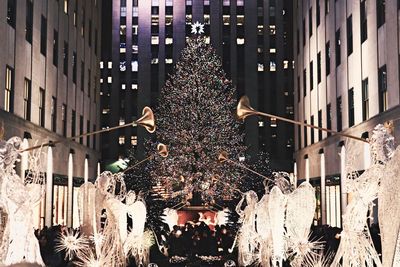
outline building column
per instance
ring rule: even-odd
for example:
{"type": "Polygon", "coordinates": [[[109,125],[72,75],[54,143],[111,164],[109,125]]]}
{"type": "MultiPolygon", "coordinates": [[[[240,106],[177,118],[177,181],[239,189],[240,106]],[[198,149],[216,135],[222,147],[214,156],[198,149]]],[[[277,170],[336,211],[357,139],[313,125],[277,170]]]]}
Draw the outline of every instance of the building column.
{"type": "Polygon", "coordinates": [[[47,156],[47,160],[46,181],[46,185],[45,206],[45,226],[51,227],[50,226],[52,225],[53,197],[53,163],[52,146],[50,145],[48,147],[47,156]]]}
{"type": "Polygon", "coordinates": [[[67,225],[68,227],[72,227],[73,213],[73,152],[72,150],[69,154],[68,163],[68,186],[67,211],[67,225]]]}
{"type": "Polygon", "coordinates": [[[321,197],[320,201],[321,207],[321,213],[322,225],[324,225],[327,223],[326,212],[326,182],[325,163],[325,157],[323,149],[320,153],[320,175],[321,179],[320,183],[321,193],[321,197]]]}
{"type": "Polygon", "coordinates": [[[97,177],[99,177],[101,173],[101,166],[99,161],[97,164],[97,177]]]}
{"type": "Polygon", "coordinates": [[[340,176],[341,174],[340,181],[341,203],[341,217],[345,212],[345,210],[347,205],[347,201],[346,182],[347,177],[346,168],[346,153],[345,146],[343,145],[341,146],[340,159],[340,176]]]}
{"type": "Polygon", "coordinates": [[[297,178],[298,180],[297,175],[297,164],[298,163],[294,162],[294,168],[293,166],[294,172],[294,188],[297,188],[297,178]]]}
{"type": "Polygon", "coordinates": [[[84,183],[87,183],[88,182],[89,174],[88,158],[88,156],[86,156],[84,162],[84,183]]]}
{"type": "Polygon", "coordinates": [[[305,178],[308,183],[310,179],[310,172],[309,159],[307,154],[305,157],[305,178]]]}

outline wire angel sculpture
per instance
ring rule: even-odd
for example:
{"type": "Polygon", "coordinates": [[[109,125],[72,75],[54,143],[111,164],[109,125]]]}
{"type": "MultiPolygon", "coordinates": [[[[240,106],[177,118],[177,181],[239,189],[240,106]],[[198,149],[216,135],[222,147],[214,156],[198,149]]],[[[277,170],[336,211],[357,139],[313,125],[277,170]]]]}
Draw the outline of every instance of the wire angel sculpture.
{"type": "Polygon", "coordinates": [[[24,180],[16,174],[14,167],[20,153],[20,147],[22,142],[19,137],[14,137],[6,141],[0,140],[0,205],[3,211],[7,216],[6,225],[3,231],[3,236],[0,247],[0,262],[6,265],[23,262],[34,263],[45,266],[41,257],[38,241],[34,234],[34,224],[32,208],[40,201],[43,193],[42,180],[43,176],[40,173],[41,166],[33,166],[32,164],[36,164],[40,165],[41,150],[36,154],[31,156],[31,166],[31,180],[25,184],[24,180]]]}
{"type": "Polygon", "coordinates": [[[365,266],[369,267],[378,266],[382,266],[379,256],[374,247],[367,224],[368,212],[372,213],[373,201],[377,199],[381,181],[389,178],[382,179],[384,174],[386,177],[386,164],[393,155],[394,147],[394,139],[383,125],[377,125],[374,129],[370,142],[371,148],[372,166],[359,176],[352,173],[348,174],[348,178],[346,182],[346,189],[347,193],[351,194],[351,199],[346,208],[343,218],[343,230],[341,233],[341,238],[339,247],[332,264],[333,267],[338,266],[347,266],[351,267],[360,266],[365,266]]]}

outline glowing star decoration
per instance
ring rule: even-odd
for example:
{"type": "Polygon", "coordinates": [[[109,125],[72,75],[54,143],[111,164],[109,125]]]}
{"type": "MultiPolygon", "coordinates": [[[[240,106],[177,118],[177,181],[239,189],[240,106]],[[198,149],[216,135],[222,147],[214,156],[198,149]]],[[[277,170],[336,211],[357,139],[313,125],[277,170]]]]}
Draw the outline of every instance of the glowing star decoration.
{"type": "Polygon", "coordinates": [[[56,245],[55,250],[57,252],[65,251],[66,259],[67,257],[69,261],[70,260],[75,256],[80,259],[83,255],[83,251],[88,248],[88,241],[86,237],[82,235],[81,236],[78,230],[75,234],[72,230],[68,230],[68,231],[62,233],[59,238],[58,240],[58,244],[56,245]]]}
{"type": "Polygon", "coordinates": [[[195,23],[191,25],[191,33],[194,34],[204,34],[204,24],[201,23],[197,21],[195,23]]]}

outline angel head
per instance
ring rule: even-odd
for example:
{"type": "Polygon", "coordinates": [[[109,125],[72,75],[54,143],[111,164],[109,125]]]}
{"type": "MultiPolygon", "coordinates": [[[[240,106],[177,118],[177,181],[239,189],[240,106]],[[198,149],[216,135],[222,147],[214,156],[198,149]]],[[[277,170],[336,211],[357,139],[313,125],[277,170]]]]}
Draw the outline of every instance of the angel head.
{"type": "Polygon", "coordinates": [[[396,147],[393,135],[391,133],[393,125],[389,123],[385,125],[379,124],[374,128],[373,133],[370,140],[372,158],[374,163],[385,163],[391,158],[396,147]]]}
{"type": "Polygon", "coordinates": [[[256,193],[252,190],[249,191],[245,193],[246,199],[247,206],[248,205],[253,206],[251,205],[256,205],[256,204],[258,201],[258,197],[256,193]]]}
{"type": "Polygon", "coordinates": [[[136,193],[132,190],[130,190],[127,194],[125,199],[126,201],[126,205],[132,205],[136,200],[136,193]]]}
{"type": "Polygon", "coordinates": [[[112,187],[112,178],[113,174],[112,173],[108,171],[105,171],[101,173],[96,180],[95,184],[98,189],[104,194],[105,194],[110,191],[110,187],[112,187]]]}

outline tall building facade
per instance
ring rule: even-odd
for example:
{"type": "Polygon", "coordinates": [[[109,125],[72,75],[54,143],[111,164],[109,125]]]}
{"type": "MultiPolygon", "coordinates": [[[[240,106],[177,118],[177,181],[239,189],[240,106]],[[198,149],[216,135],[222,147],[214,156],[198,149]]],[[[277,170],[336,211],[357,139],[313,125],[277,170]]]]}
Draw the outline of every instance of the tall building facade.
{"type": "MultiPolygon", "coordinates": [[[[293,92],[292,5],[291,1],[263,0],[254,1],[234,0],[156,0],[149,1],[132,0],[121,0],[117,1],[104,1],[104,25],[103,42],[101,86],[102,129],[133,121],[139,117],[143,106],[156,107],[159,92],[174,65],[179,59],[180,53],[185,46],[186,40],[192,36],[191,25],[196,22],[204,24],[204,37],[213,46],[223,62],[223,67],[229,79],[232,79],[237,88],[238,96],[247,95],[255,109],[289,118],[293,117],[293,92]]],[[[245,141],[249,148],[249,155],[254,156],[260,151],[270,152],[270,164],[273,169],[288,170],[292,168],[293,139],[292,126],[269,119],[252,117],[247,119],[245,125],[245,141]]],[[[148,137],[144,129],[134,127],[107,134],[102,139],[102,155],[105,162],[111,162],[126,157],[126,151],[135,145],[139,155],[144,156],[143,140],[148,137]]]]}
{"type": "MultiPolygon", "coordinates": [[[[394,119],[394,137],[399,138],[399,125],[397,120],[400,114],[399,97],[399,33],[400,29],[398,24],[399,6],[398,1],[372,0],[351,1],[315,0],[294,1],[294,50],[296,65],[294,73],[295,93],[295,116],[296,120],[359,137],[368,138],[376,125],[394,119]]],[[[346,206],[348,196],[344,189],[345,165],[352,157],[357,156],[353,167],[360,171],[365,170],[371,163],[369,145],[363,142],[350,140],[336,135],[332,135],[308,128],[297,127],[295,134],[295,169],[299,180],[309,178],[316,187],[319,206],[316,216],[316,222],[341,227],[341,216],[346,206]]]]}
{"type": "MultiPolygon", "coordinates": [[[[99,69],[101,26],[101,1],[55,0],[40,1],[34,0],[0,0],[0,33],[4,37],[0,39],[0,46],[3,51],[0,56],[0,120],[5,126],[5,140],[15,135],[23,138],[26,147],[51,141],[62,141],[53,147],[53,157],[51,161],[53,166],[53,188],[50,199],[52,203],[51,207],[35,207],[37,227],[42,227],[45,219],[50,223],[72,225],[71,214],[67,210],[73,208],[67,205],[67,189],[68,159],[72,158],[72,172],[75,189],[83,182],[86,161],[88,166],[87,171],[89,178],[95,178],[100,155],[98,137],[94,136],[81,138],[70,142],[66,138],[99,129],[99,109],[100,105],[99,90],[99,69]]],[[[24,166],[18,164],[17,168],[25,177],[24,166]]],[[[48,161],[44,159],[43,171],[46,171],[48,161]]],[[[73,213],[77,213],[76,204],[73,213]]],[[[79,224],[77,219],[73,225],[79,224]]]]}

